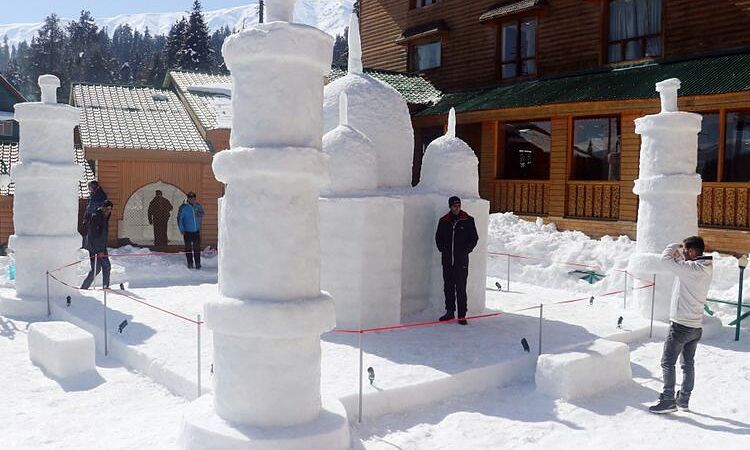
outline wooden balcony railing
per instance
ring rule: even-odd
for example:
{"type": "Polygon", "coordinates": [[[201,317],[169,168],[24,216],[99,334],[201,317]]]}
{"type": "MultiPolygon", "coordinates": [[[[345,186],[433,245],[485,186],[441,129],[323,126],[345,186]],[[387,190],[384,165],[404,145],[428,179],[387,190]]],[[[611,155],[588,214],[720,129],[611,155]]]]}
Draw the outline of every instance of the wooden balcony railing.
{"type": "Polygon", "coordinates": [[[704,226],[712,226],[750,229],[750,184],[732,185],[724,183],[703,183],[702,192],[698,199],[698,209],[699,225],[704,226]]]}
{"type": "Polygon", "coordinates": [[[522,215],[547,215],[549,208],[549,181],[543,180],[497,180],[495,184],[495,198],[497,205],[497,209],[502,212],[512,212],[522,215]]]}
{"type": "Polygon", "coordinates": [[[620,194],[620,185],[616,182],[572,182],[568,181],[566,185],[566,216],[574,218],[601,219],[615,220],[619,218],[620,194]]]}

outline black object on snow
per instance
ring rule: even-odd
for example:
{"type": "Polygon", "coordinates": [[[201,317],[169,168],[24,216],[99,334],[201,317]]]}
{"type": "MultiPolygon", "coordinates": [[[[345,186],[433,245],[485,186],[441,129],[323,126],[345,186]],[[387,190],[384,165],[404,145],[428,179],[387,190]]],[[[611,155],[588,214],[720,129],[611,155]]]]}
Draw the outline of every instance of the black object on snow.
{"type": "Polygon", "coordinates": [[[71,303],[71,298],[70,296],[66,296],[66,306],[69,307],[70,307],[71,303]]]}
{"type": "Polygon", "coordinates": [[[617,328],[622,328],[623,318],[621,315],[618,319],[617,324],[617,328]]]}
{"type": "Polygon", "coordinates": [[[368,373],[368,378],[370,382],[371,386],[373,384],[375,377],[374,367],[368,367],[367,371],[368,373]]]}
{"type": "Polygon", "coordinates": [[[589,300],[589,305],[593,305],[594,301],[594,296],[591,296],[589,300]]]}
{"type": "Polygon", "coordinates": [[[495,282],[495,286],[499,289],[497,290],[502,290],[501,283],[499,282],[495,282]]]}
{"type": "Polygon", "coordinates": [[[530,353],[530,347],[526,338],[522,338],[521,341],[522,346],[524,351],[528,353],[529,351],[530,353]]]}
{"type": "Polygon", "coordinates": [[[128,325],[128,321],[127,320],[123,320],[118,326],[118,332],[121,334],[126,326],[128,325]]]}
{"type": "Polygon", "coordinates": [[[125,288],[124,283],[120,283],[120,285],[119,286],[121,290],[125,290],[125,288]]]}

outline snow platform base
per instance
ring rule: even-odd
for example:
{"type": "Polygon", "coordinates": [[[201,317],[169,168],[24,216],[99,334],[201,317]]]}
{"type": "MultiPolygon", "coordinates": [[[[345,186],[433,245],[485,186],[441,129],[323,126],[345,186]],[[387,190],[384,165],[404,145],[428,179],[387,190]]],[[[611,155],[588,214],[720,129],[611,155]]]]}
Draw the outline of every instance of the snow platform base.
{"type": "Polygon", "coordinates": [[[41,367],[51,376],[60,379],[66,379],[95,371],[95,344],[93,335],[75,325],[65,322],[40,322],[29,325],[28,343],[30,358],[32,362],[41,367]]]}
{"type": "Polygon", "coordinates": [[[43,318],[47,316],[47,304],[45,299],[38,299],[34,298],[30,299],[24,298],[20,298],[15,295],[15,290],[10,291],[5,291],[0,297],[0,314],[7,317],[31,320],[43,318]]]}
{"type": "Polygon", "coordinates": [[[213,402],[213,395],[207,394],[192,402],[185,411],[179,437],[178,448],[184,450],[201,450],[210,449],[233,450],[310,450],[314,449],[343,450],[350,448],[349,425],[344,407],[338,400],[323,398],[323,407],[317,419],[309,423],[291,427],[261,428],[232,424],[216,414],[213,402]]]}
{"type": "Polygon", "coordinates": [[[566,349],[563,353],[541,355],[537,362],[535,377],[537,391],[550,396],[563,399],[567,401],[596,394],[632,380],[629,348],[626,344],[602,339],[597,339],[590,343],[566,349]]]}

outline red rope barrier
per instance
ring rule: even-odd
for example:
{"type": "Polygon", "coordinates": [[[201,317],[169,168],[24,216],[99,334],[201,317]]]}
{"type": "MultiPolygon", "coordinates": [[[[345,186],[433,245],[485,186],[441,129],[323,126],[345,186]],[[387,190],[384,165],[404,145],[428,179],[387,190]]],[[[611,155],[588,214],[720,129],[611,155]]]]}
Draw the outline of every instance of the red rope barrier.
{"type": "MultiPolygon", "coordinates": [[[[158,252],[136,253],[108,254],[104,257],[110,258],[125,257],[136,257],[157,256],[184,255],[191,252],[186,252],[158,252]]],[[[81,263],[86,260],[86,259],[79,260],[49,271],[49,273],[53,273],[69,267],[74,266],[81,263]]],[[[96,257],[96,255],[91,255],[88,259],[92,259],[96,257]]]]}

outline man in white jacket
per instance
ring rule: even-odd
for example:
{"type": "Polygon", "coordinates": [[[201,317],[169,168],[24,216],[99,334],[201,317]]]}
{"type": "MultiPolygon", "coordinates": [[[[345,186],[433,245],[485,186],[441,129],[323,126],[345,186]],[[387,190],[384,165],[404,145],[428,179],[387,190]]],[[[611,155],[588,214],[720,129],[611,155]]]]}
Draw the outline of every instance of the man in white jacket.
{"type": "Polygon", "coordinates": [[[693,236],[684,240],[682,244],[675,243],[667,246],[661,257],[661,265],[676,275],[671,298],[670,319],[671,323],[668,336],[664,346],[661,362],[664,379],[664,389],[657,404],[648,409],[654,413],[673,413],[679,408],[687,411],[690,396],[694,385],[694,357],[702,332],[702,322],[704,307],[713,274],[712,256],[703,256],[705,245],[701,237],[693,236]],[[682,357],[681,366],[683,373],[682,386],[675,399],[676,362],[680,354],[682,357]]]}

